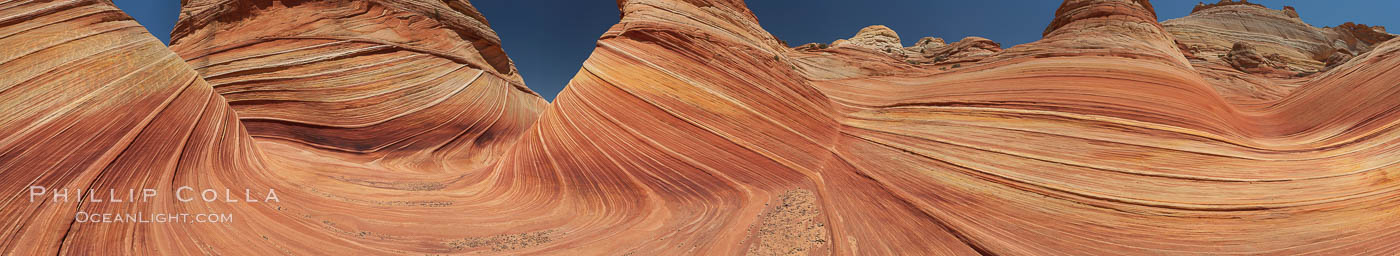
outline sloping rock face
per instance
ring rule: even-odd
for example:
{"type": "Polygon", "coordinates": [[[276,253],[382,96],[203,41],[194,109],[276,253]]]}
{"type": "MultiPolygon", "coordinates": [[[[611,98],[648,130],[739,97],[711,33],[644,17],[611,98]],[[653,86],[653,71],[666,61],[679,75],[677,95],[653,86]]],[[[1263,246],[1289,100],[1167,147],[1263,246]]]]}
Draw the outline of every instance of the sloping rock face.
{"type": "Polygon", "coordinates": [[[272,174],[256,168],[265,164],[234,112],[199,74],[128,16],[106,1],[11,1],[0,5],[0,66],[0,142],[0,186],[6,198],[0,209],[0,248],[13,255],[199,253],[223,247],[222,252],[238,252],[236,242],[254,243],[259,233],[275,236],[297,236],[284,225],[287,215],[268,220],[269,208],[198,201],[181,204],[172,196],[162,200],[112,202],[108,199],[128,200],[128,189],[150,189],[172,194],[178,187],[233,183],[263,192],[276,181],[251,178],[272,174]],[[175,213],[198,209],[234,214],[246,220],[235,225],[208,225],[117,223],[90,223],[84,214],[175,213]],[[34,185],[55,193],[65,189],[64,197],[33,196],[34,185]]]}
{"type": "MultiPolygon", "coordinates": [[[[1078,255],[1231,254],[1390,253],[1389,240],[1400,236],[1400,232],[1370,225],[1397,226],[1397,214],[1388,210],[1400,203],[1395,187],[1397,171],[1385,163],[1352,167],[1356,163],[1400,160],[1389,145],[1400,136],[1394,129],[1400,115],[1392,112],[1400,95],[1394,88],[1400,77],[1395,68],[1400,41],[1389,41],[1331,70],[1293,81],[1297,88],[1274,99],[1241,103],[1221,96],[1221,84],[1235,81],[1209,79],[1209,75],[1229,74],[1266,85],[1281,81],[1236,71],[1205,69],[1186,59],[1156,20],[1147,1],[1071,1],[1065,1],[1043,40],[1010,48],[987,59],[953,70],[813,80],[841,112],[842,136],[835,149],[850,165],[930,218],[946,224],[952,240],[927,247],[882,245],[930,254],[963,248],[963,254],[1078,255]]],[[[855,235],[860,253],[878,247],[855,235]]],[[[821,66],[798,65],[817,74],[821,66]]],[[[937,237],[941,232],[918,233],[937,237]]]]}
{"type": "MultiPolygon", "coordinates": [[[[224,45],[222,31],[256,32],[233,27],[186,34],[172,53],[105,1],[0,3],[0,40],[13,47],[0,52],[1,94],[0,132],[0,176],[9,201],[0,208],[4,251],[16,254],[268,254],[733,255],[920,255],[1395,254],[1400,236],[1400,128],[1400,69],[1400,40],[1390,40],[1316,75],[1283,80],[1217,68],[1186,57],[1156,18],[1150,2],[1139,0],[1067,0],[1039,41],[1002,50],[961,66],[912,65],[881,52],[845,47],[799,51],[788,48],[758,25],[757,17],[739,0],[620,0],[621,21],[606,32],[568,87],[505,148],[472,169],[441,164],[464,158],[434,149],[388,148],[368,153],[346,152],[342,139],[300,140],[256,130],[229,92],[214,67],[246,59],[289,67],[229,73],[246,76],[327,65],[324,58],[285,62],[267,56],[318,48],[321,43],[284,49],[274,45],[213,47],[206,55],[248,53],[205,60],[198,45],[224,45]],[[28,203],[30,184],[100,191],[151,188],[173,195],[179,187],[276,189],[281,200],[258,203],[182,202],[168,196],[141,203],[88,203],[45,197],[28,203]],[[80,212],[233,212],[238,221],[214,224],[78,223],[72,218],[80,212]],[[1292,81],[1298,87],[1275,98],[1243,103],[1226,97],[1221,83],[1292,81]],[[424,156],[384,157],[382,152],[415,152],[424,156]],[[1214,80],[1218,75],[1238,75],[1241,80],[1214,80]]],[[[387,32],[357,33],[309,25],[300,27],[390,45],[387,53],[428,51],[411,42],[464,46],[473,41],[390,40],[387,32]]],[[[492,60],[430,54],[419,59],[450,58],[458,67],[509,85],[508,69],[469,65],[492,60]]],[[[1238,59],[1269,55],[1253,44],[1231,45],[1238,59]]],[[[269,5],[247,10],[276,13],[318,6],[314,1],[290,6],[269,5]]],[[[397,20],[399,7],[385,3],[375,14],[397,20]]],[[[383,102],[345,104],[357,109],[416,98],[395,96],[383,102]]],[[[462,138],[382,135],[434,143],[462,138]]],[[[349,76],[316,82],[327,86],[363,82],[349,76]]],[[[492,112],[468,111],[463,116],[511,112],[509,103],[492,112]]],[[[335,127],[292,132],[335,135],[335,127]]],[[[429,21],[408,27],[439,32],[429,21]]],[[[255,15],[211,22],[251,22],[255,15]]]]}
{"type": "Polygon", "coordinates": [[[1293,74],[1310,73],[1326,70],[1326,61],[1336,53],[1354,56],[1370,51],[1375,45],[1395,37],[1365,25],[1349,23],[1333,28],[1318,28],[1303,22],[1296,9],[1289,7],[1279,10],[1270,9],[1262,5],[1240,1],[1223,0],[1217,3],[1197,5],[1189,16],[1170,20],[1163,23],[1169,33],[1194,55],[1211,62],[1222,61],[1221,57],[1228,55],[1235,43],[1242,42],[1251,44],[1261,55],[1280,55],[1282,64],[1286,66],[1282,71],[1293,74]]]}
{"type": "Polygon", "coordinates": [[[425,162],[440,160],[439,167],[476,168],[492,161],[530,125],[547,102],[526,87],[497,37],[479,13],[467,1],[301,1],[187,0],[172,36],[171,48],[191,64],[229,101],[253,136],[299,143],[333,153],[346,153],[386,159],[383,164],[408,170],[420,169],[425,162]]]}

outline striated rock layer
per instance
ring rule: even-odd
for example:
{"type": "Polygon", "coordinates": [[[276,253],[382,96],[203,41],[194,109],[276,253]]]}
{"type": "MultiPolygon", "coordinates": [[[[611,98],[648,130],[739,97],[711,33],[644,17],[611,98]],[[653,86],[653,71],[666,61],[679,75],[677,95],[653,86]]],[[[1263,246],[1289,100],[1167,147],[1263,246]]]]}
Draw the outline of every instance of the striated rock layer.
{"type": "MultiPolygon", "coordinates": [[[[276,213],[272,205],[254,207],[199,201],[184,204],[174,199],[136,203],[94,203],[90,201],[125,197],[129,189],[153,189],[170,194],[179,187],[243,187],[264,191],[270,187],[290,187],[295,185],[271,178],[267,164],[229,105],[198,73],[130,18],[106,1],[14,1],[0,4],[0,57],[0,110],[0,180],[5,196],[0,221],[5,229],[0,234],[0,246],[7,254],[28,255],[51,254],[87,254],[212,253],[221,248],[228,254],[261,236],[299,236],[295,226],[284,226],[295,219],[276,213]],[[226,225],[76,223],[77,213],[180,212],[194,209],[236,214],[242,221],[226,225]],[[54,190],[67,189],[66,197],[30,196],[32,186],[44,186],[54,190]]],[[[272,253],[274,248],[259,250],[272,253]]]]}
{"type": "Polygon", "coordinates": [[[1206,61],[1232,61],[1223,57],[1234,49],[1235,43],[1248,43],[1262,55],[1272,57],[1287,75],[1315,73],[1333,67],[1338,61],[1329,61],[1334,55],[1348,59],[1371,50],[1376,45],[1395,37],[1385,32],[1383,27],[1375,28],[1350,22],[1334,28],[1317,28],[1302,21],[1296,9],[1286,6],[1280,10],[1270,9],[1262,5],[1241,1],[1223,0],[1213,4],[1202,4],[1195,7],[1189,16],[1164,22],[1165,27],[1178,41],[1184,52],[1206,61]]]}
{"type": "Polygon", "coordinates": [[[184,58],[231,104],[252,136],[312,146],[320,150],[386,159],[379,164],[409,172],[445,168],[477,168],[494,160],[537,116],[547,102],[526,87],[510,59],[504,54],[500,40],[482,17],[467,1],[302,1],[190,0],[183,2],[182,16],[172,34],[171,49],[184,58]],[[436,166],[421,166],[432,161],[436,166]]]}
{"type": "Polygon", "coordinates": [[[849,39],[833,42],[832,45],[837,47],[844,46],[859,47],[885,53],[895,57],[902,58],[907,57],[902,43],[899,36],[894,30],[882,25],[874,25],[862,29],[853,37],[849,39]]]}
{"type": "MultiPolygon", "coordinates": [[[[1179,52],[1146,1],[1112,0],[1066,0],[1042,40],[1012,48],[961,69],[817,80],[813,82],[841,111],[842,137],[835,148],[854,168],[927,218],[882,218],[902,226],[923,221],[940,223],[956,242],[930,243],[988,254],[1034,255],[1255,254],[1395,254],[1400,218],[1394,210],[1400,203],[1397,139],[1400,115],[1393,111],[1400,99],[1394,85],[1400,82],[1400,41],[1392,40],[1330,71],[1294,81],[1298,88],[1274,99],[1241,103],[1222,96],[1220,81],[1207,79],[1208,72],[1179,52]]],[[[923,231],[921,238],[941,232],[923,231]]],[[[865,253],[869,246],[852,246],[865,253]]]]}
{"type": "Polygon", "coordinates": [[[1172,35],[1183,54],[1192,60],[1193,66],[1220,91],[1226,99],[1235,103],[1256,105],[1278,100],[1299,87],[1302,78],[1333,68],[1373,49],[1379,44],[1396,36],[1384,32],[1384,28],[1348,23],[1336,27],[1318,28],[1303,22],[1297,10],[1287,6],[1280,10],[1270,9],[1262,5],[1241,1],[1223,0],[1212,4],[1201,4],[1195,7],[1190,15],[1164,22],[1164,28],[1172,35]]]}
{"type": "MultiPolygon", "coordinates": [[[[941,45],[931,38],[906,49],[881,32],[849,45],[788,48],[761,28],[742,0],[620,0],[621,21],[606,32],[567,88],[547,107],[524,87],[486,23],[465,1],[398,2],[283,1],[270,4],[190,0],[170,52],[109,3],[93,1],[0,3],[0,40],[11,46],[0,51],[0,93],[0,158],[0,176],[8,180],[0,241],[8,254],[253,254],[834,255],[1400,254],[1400,123],[1400,39],[1381,42],[1330,69],[1307,77],[1276,78],[1190,57],[1146,0],[1066,0],[1039,41],[1002,50],[975,39],[941,45]],[[142,203],[85,203],[44,198],[26,202],[31,184],[100,191],[150,188],[172,194],[178,187],[276,189],[281,200],[261,203],[181,202],[170,196],[142,203]],[[78,212],[234,212],[234,223],[74,223],[78,212]],[[978,52],[951,65],[908,63],[961,43],[978,52]],[[1294,88],[1255,98],[1237,97],[1285,84],[1294,88]],[[1267,85],[1238,87],[1253,80],[1267,85]]],[[[1247,43],[1230,50],[1237,65],[1272,68],[1266,45],[1247,43]]]]}

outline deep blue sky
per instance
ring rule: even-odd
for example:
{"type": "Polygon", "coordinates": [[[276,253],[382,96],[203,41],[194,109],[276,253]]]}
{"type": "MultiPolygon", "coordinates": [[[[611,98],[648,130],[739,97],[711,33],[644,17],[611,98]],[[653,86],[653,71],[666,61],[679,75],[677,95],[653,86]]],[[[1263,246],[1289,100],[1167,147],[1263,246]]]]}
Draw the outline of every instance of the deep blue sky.
{"type": "MultiPolygon", "coordinates": [[[[811,42],[828,43],[839,38],[848,38],[865,26],[877,24],[887,25],[898,32],[907,45],[924,36],[940,37],[950,42],[969,36],[981,36],[1001,43],[1005,48],[1038,40],[1060,2],[1044,0],[992,0],[958,1],[904,0],[749,0],[750,8],[756,13],[765,29],[794,46],[811,42]]],[[[515,62],[528,86],[551,101],[576,73],[595,46],[596,38],[619,19],[615,0],[477,0],[472,2],[486,17],[494,30],[501,36],[506,52],[515,62]]],[[[1287,5],[1295,6],[1303,20],[1315,26],[1335,26],[1348,21],[1389,27],[1392,33],[1400,32],[1400,18],[1395,12],[1400,9],[1400,1],[1382,0],[1305,1],[1301,0],[1253,0],[1274,9],[1287,5]]],[[[117,5],[144,25],[166,43],[179,11],[179,0],[113,0],[117,5]]],[[[1152,2],[1162,20],[1186,16],[1198,1],[1159,1],[1152,2]]]]}
{"type": "Polygon", "coordinates": [[[173,29],[174,25],[178,19],[180,8],[180,0],[112,0],[118,7],[135,19],[149,31],[163,42],[169,44],[170,33],[173,29]]]}

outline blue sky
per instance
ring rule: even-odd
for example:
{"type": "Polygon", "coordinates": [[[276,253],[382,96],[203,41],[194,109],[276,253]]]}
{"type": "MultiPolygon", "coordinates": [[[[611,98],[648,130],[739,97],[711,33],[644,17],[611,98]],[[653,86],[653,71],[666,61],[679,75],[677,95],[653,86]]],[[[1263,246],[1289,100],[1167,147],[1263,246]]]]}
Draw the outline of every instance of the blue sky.
{"type": "MultiPolygon", "coordinates": [[[[987,0],[965,1],[899,0],[749,0],[749,4],[765,29],[794,46],[811,42],[830,42],[836,39],[849,37],[865,26],[877,24],[887,25],[899,33],[907,45],[924,36],[940,37],[951,42],[967,36],[979,36],[991,39],[1006,47],[1038,40],[1061,2],[1045,0],[987,0]]],[[[501,36],[506,52],[515,62],[528,86],[551,101],[576,73],[595,46],[596,39],[619,19],[615,0],[478,0],[472,2],[486,17],[494,30],[501,36]]],[[[1348,21],[1390,27],[1393,34],[1400,30],[1400,16],[1394,13],[1400,9],[1400,0],[1376,0],[1305,1],[1297,0],[1252,0],[1276,10],[1287,4],[1296,7],[1303,20],[1315,26],[1335,26],[1348,21]]],[[[179,12],[179,0],[113,0],[117,5],[166,42],[179,12]]],[[[1198,1],[1159,1],[1152,2],[1161,20],[1186,16],[1198,1]]]]}
{"type": "Polygon", "coordinates": [[[135,19],[149,31],[163,42],[169,43],[170,34],[177,20],[180,9],[180,0],[112,0],[116,5],[130,16],[135,19]]]}

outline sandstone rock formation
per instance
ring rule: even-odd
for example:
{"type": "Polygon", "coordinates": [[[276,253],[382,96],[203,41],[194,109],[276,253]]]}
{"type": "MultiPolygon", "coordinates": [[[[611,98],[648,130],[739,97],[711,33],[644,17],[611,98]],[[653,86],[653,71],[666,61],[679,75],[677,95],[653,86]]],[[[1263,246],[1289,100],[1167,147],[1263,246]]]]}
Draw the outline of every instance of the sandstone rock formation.
{"type": "MultiPolygon", "coordinates": [[[[1388,161],[1400,160],[1391,147],[1400,115],[1392,111],[1400,97],[1394,87],[1400,76],[1393,67],[1400,63],[1400,41],[1389,41],[1347,63],[1305,79],[1293,79],[1297,88],[1274,99],[1243,103],[1223,97],[1220,84],[1237,81],[1209,79],[1207,75],[1240,75],[1244,81],[1277,84],[1280,80],[1186,63],[1170,36],[1157,26],[1147,1],[1065,1],[1042,41],[1013,47],[987,59],[947,73],[932,71],[812,81],[842,114],[842,136],[835,149],[846,162],[923,213],[946,225],[954,247],[976,252],[942,252],[950,255],[973,254],[1049,255],[1244,254],[1392,254],[1398,249],[1389,245],[1400,233],[1377,226],[1400,226],[1400,216],[1388,210],[1400,204],[1395,169],[1388,161]]],[[[958,248],[927,248],[921,253],[931,252],[958,248]]]]}
{"type": "Polygon", "coordinates": [[[807,43],[793,48],[794,50],[801,51],[815,51],[824,49],[828,49],[830,46],[829,44],[821,43],[807,43]]]}
{"type": "MultiPolygon", "coordinates": [[[[883,25],[874,25],[862,29],[854,38],[837,40],[829,45],[817,43],[809,43],[792,49],[805,52],[821,51],[841,51],[845,55],[853,55],[848,50],[852,50],[877,53],[912,64],[946,64],[946,65],[975,62],[1001,51],[1001,45],[988,39],[979,37],[968,37],[951,44],[946,43],[942,38],[930,37],[921,38],[913,46],[903,47],[899,37],[896,32],[883,25]],[[839,48],[830,50],[830,46],[839,48]]],[[[849,66],[855,64],[849,63],[839,64],[829,63],[824,65],[849,66]]],[[[878,67],[872,70],[887,70],[890,68],[878,67]]],[[[824,60],[828,62],[844,62],[839,60],[824,60]]]]}
{"type": "Polygon", "coordinates": [[[1366,46],[1378,44],[1395,38],[1397,35],[1390,34],[1385,31],[1384,27],[1376,26],[1368,26],[1364,24],[1358,24],[1351,22],[1347,22],[1336,27],[1330,29],[1340,36],[1340,40],[1347,45],[1366,45],[1366,46]]]}
{"type": "Polygon", "coordinates": [[[944,46],[948,44],[941,38],[929,37],[923,37],[914,44],[913,46],[904,48],[906,51],[917,52],[923,52],[926,50],[931,50],[939,48],[944,46]]]}
{"type": "Polygon", "coordinates": [[[968,37],[951,44],[943,44],[942,40],[935,38],[929,44],[922,40],[914,46],[905,49],[908,53],[908,61],[913,63],[922,64],[944,64],[977,62],[984,58],[994,55],[1002,50],[1001,45],[989,39],[978,37],[968,37]]]}
{"type": "Polygon", "coordinates": [[[7,200],[0,209],[0,249],[13,254],[347,254],[900,255],[1397,254],[1400,233],[1400,111],[1400,40],[1388,40],[1312,76],[1280,78],[1239,71],[1221,59],[1256,68],[1278,61],[1263,43],[1230,44],[1234,56],[1188,58],[1181,50],[1194,48],[1159,24],[1151,4],[1144,0],[1064,0],[1040,41],[1001,50],[975,38],[939,47],[932,39],[915,44],[919,58],[959,44],[974,56],[952,65],[912,65],[881,50],[846,46],[788,48],[762,28],[742,0],[620,0],[621,21],[606,31],[573,80],[548,107],[528,93],[483,19],[464,1],[376,1],[345,5],[335,1],[255,2],[190,0],[171,52],[106,1],[0,3],[0,43],[0,71],[0,117],[0,176],[7,200]],[[31,184],[100,191],[151,188],[174,194],[177,187],[277,189],[281,201],[259,203],[181,202],[170,196],[139,204],[27,199],[31,184]],[[78,212],[234,212],[234,223],[74,223],[78,212]]]}
{"type": "Polygon", "coordinates": [[[1208,62],[1224,63],[1229,60],[1220,59],[1229,53],[1235,43],[1244,42],[1253,46],[1261,55],[1280,55],[1284,72],[1292,74],[1313,73],[1327,69],[1326,61],[1335,53],[1341,52],[1347,55],[1355,56],[1371,50],[1375,45],[1395,37],[1394,36],[1368,26],[1349,23],[1333,28],[1317,28],[1302,21],[1296,9],[1287,6],[1280,10],[1270,9],[1262,5],[1242,1],[1222,0],[1213,4],[1202,4],[1195,7],[1190,16],[1169,20],[1163,23],[1167,31],[1187,49],[1192,49],[1194,55],[1208,62]]]}
{"type": "Polygon", "coordinates": [[[1277,100],[1299,87],[1300,81],[1285,79],[1291,77],[1306,77],[1332,68],[1370,50],[1394,36],[1369,26],[1348,23],[1338,27],[1318,28],[1303,22],[1295,8],[1286,6],[1281,10],[1270,9],[1260,4],[1224,0],[1217,3],[1198,5],[1189,16],[1165,21],[1163,25],[1176,41],[1183,55],[1193,60],[1192,64],[1228,101],[1244,104],[1258,104],[1277,100]],[[1249,44],[1250,51],[1270,60],[1268,69],[1242,67],[1231,58],[1234,46],[1240,43],[1249,44]]]}
{"type": "Polygon", "coordinates": [[[500,40],[470,3],[463,0],[439,1],[272,1],[250,0],[186,0],[172,36],[171,48],[188,62],[228,101],[254,137],[282,140],[336,153],[346,153],[384,159],[382,165],[408,170],[421,169],[427,163],[453,168],[476,168],[495,160],[533,121],[547,102],[528,89],[500,45],[500,40]],[[430,149],[432,154],[418,153],[430,149]]]}
{"type": "MultiPolygon", "coordinates": [[[[1262,5],[1255,3],[1251,3],[1246,0],[1241,0],[1237,2],[1233,0],[1221,0],[1217,2],[1209,4],[1202,2],[1199,3],[1192,9],[1191,14],[1194,14],[1203,10],[1224,6],[1250,6],[1262,8],[1267,8],[1262,5]]],[[[1290,11],[1296,15],[1290,15],[1297,19],[1296,11],[1293,7],[1286,7],[1282,10],[1286,11],[1290,11]]]]}
{"type": "Polygon", "coordinates": [[[1275,53],[1270,54],[1266,56],[1259,53],[1257,49],[1251,44],[1244,42],[1238,42],[1233,45],[1230,52],[1223,59],[1233,67],[1239,70],[1256,74],[1265,74],[1274,73],[1281,69],[1287,68],[1283,63],[1287,60],[1275,53]]]}
{"type": "Polygon", "coordinates": [[[832,43],[832,45],[837,47],[846,46],[863,48],[885,53],[898,58],[906,57],[901,40],[897,33],[893,30],[883,25],[873,25],[862,29],[854,36],[849,39],[832,43]]]}
{"type": "Polygon", "coordinates": [[[245,246],[262,237],[298,237],[293,216],[274,212],[271,205],[253,207],[203,202],[179,203],[172,197],[157,202],[93,203],[126,196],[128,189],[155,189],[169,194],[181,186],[205,187],[221,184],[265,191],[270,186],[288,186],[297,181],[272,179],[263,168],[267,163],[227,103],[190,66],[129,17],[106,1],[14,1],[0,4],[0,66],[0,142],[0,187],[6,194],[0,216],[4,229],[0,234],[0,246],[6,254],[27,255],[54,254],[124,254],[224,252],[229,253],[257,251],[275,253],[276,249],[265,246],[250,248],[245,246]],[[74,216],[80,213],[180,212],[191,208],[236,214],[245,220],[231,225],[208,225],[109,223],[79,223],[74,216]],[[53,190],[68,189],[64,198],[30,195],[32,186],[43,186],[53,190]]]}

